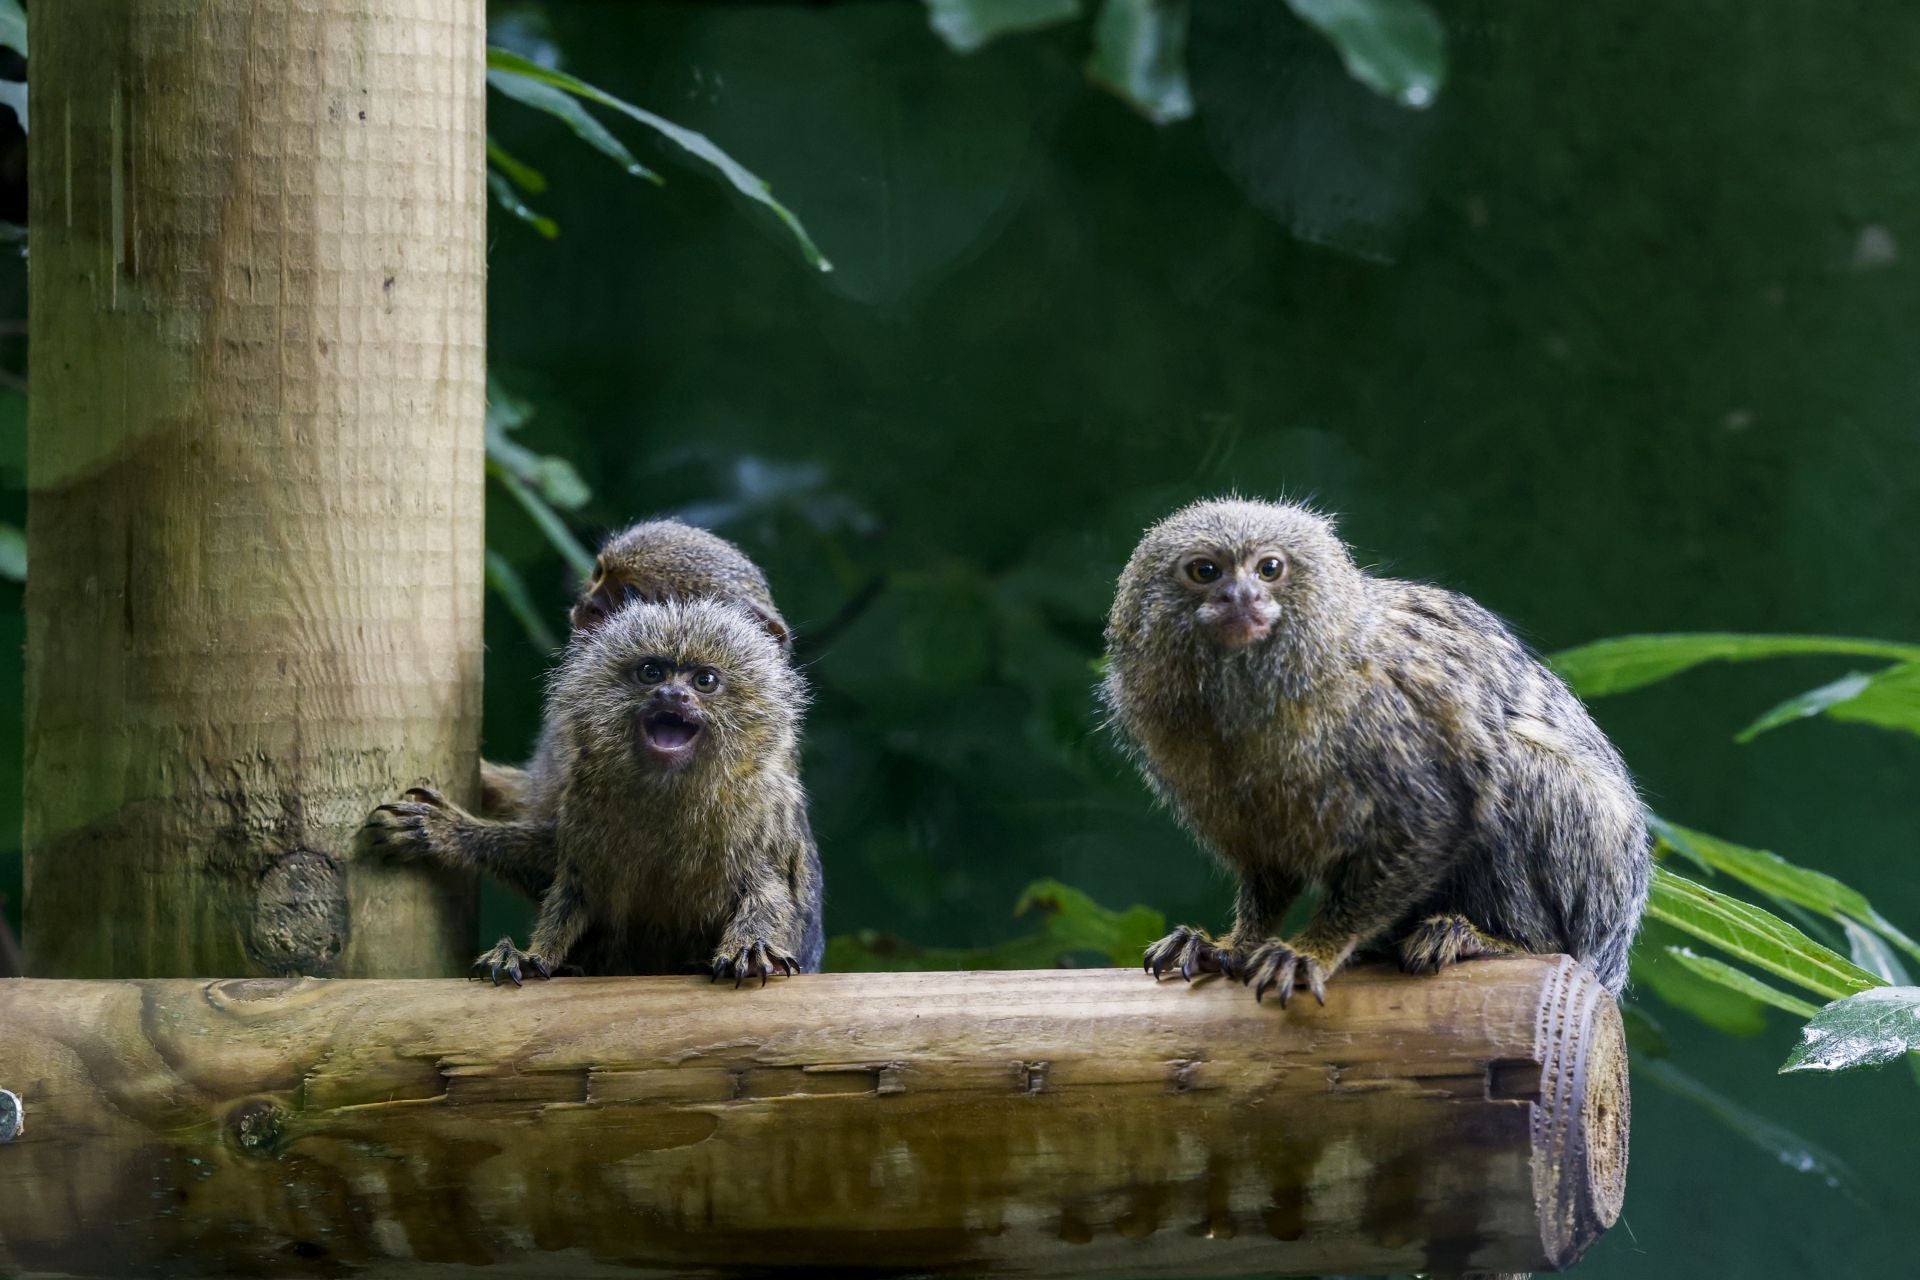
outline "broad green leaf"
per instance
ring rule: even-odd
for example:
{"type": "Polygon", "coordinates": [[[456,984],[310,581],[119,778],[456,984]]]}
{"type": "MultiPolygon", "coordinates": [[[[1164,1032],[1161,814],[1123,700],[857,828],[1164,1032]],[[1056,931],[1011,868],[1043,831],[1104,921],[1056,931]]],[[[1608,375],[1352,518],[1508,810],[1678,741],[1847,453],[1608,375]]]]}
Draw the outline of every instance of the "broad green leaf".
{"type": "MultiPolygon", "coordinates": [[[[1670,952],[1675,948],[1659,948],[1648,945],[1649,938],[1645,934],[1631,956],[1631,982],[1636,991],[1652,991],[1661,1001],[1690,1015],[1723,1034],[1744,1037],[1758,1036],[1769,1028],[1765,1007],[1749,994],[1732,990],[1704,977],[1679,962],[1670,952]]],[[[1663,926],[1649,925],[1648,934],[1663,926]]]]}
{"type": "Polygon", "coordinates": [[[1015,907],[1015,915],[1037,915],[1042,923],[1039,932],[992,947],[977,949],[917,948],[894,937],[869,930],[830,939],[824,967],[832,971],[866,971],[1055,968],[1073,953],[1096,952],[1115,965],[1136,966],[1145,947],[1165,933],[1164,915],[1139,904],[1119,913],[1103,907],[1084,892],[1048,879],[1029,885],[1015,907]]]}
{"type": "Polygon", "coordinates": [[[1120,96],[1153,123],[1162,125],[1189,118],[1193,113],[1193,102],[1187,75],[1186,52],[1189,12],[1186,0],[1105,0],[1094,26],[1094,48],[1087,64],[1088,77],[1120,96]]]}
{"type": "Polygon", "coordinates": [[[489,169],[487,176],[490,191],[498,205],[518,219],[527,223],[543,238],[551,240],[558,236],[558,225],[550,218],[536,212],[522,201],[511,183],[497,170],[489,169]]]}
{"type": "Polygon", "coordinates": [[[1850,919],[1842,919],[1851,957],[1856,964],[1895,986],[1913,985],[1903,964],[1881,936],[1850,919]]]}
{"type": "Polygon", "coordinates": [[[548,651],[556,649],[559,643],[553,631],[547,625],[534,604],[524,581],[516,569],[500,554],[489,548],[485,557],[486,582],[501,598],[535,644],[548,651]]]}
{"type": "Polygon", "coordinates": [[[0,0],[0,46],[12,48],[23,58],[28,57],[28,35],[26,14],[18,0],[0,0]]]}
{"type": "Polygon", "coordinates": [[[0,579],[17,582],[24,582],[27,572],[27,544],[24,534],[18,527],[8,524],[0,524],[0,579]]]}
{"type": "Polygon", "coordinates": [[[964,54],[974,52],[1001,35],[1040,29],[1073,20],[1079,16],[1079,0],[925,0],[930,26],[955,52],[964,54]]]}
{"type": "Polygon", "coordinates": [[[594,558],[570,531],[562,518],[533,488],[512,471],[489,456],[487,463],[487,473],[497,479],[526,511],[550,542],[583,581],[592,571],[594,558]]]}
{"type": "Polygon", "coordinates": [[[1875,987],[1880,980],[1767,911],[1677,875],[1663,866],[1655,868],[1647,914],[1724,950],[1738,959],[1832,999],[1875,987]]]}
{"type": "Polygon", "coordinates": [[[1736,736],[1738,741],[1749,742],[1760,734],[1798,719],[1824,714],[1838,720],[1868,723],[1880,727],[1920,734],[1920,662],[1905,662],[1873,673],[1854,673],[1784,702],[1768,711],[1736,736]]]}
{"type": "Polygon", "coordinates": [[[1861,1184],[1844,1161],[1792,1131],[1726,1097],[1667,1061],[1635,1054],[1632,1065],[1636,1077],[1652,1079],[1656,1084],[1704,1109],[1726,1127],[1797,1172],[1816,1177],[1829,1187],[1857,1199],[1861,1198],[1861,1184]]]}
{"type": "Polygon", "coordinates": [[[566,73],[544,67],[506,49],[488,47],[489,80],[497,73],[505,73],[544,84],[618,111],[651,128],[693,156],[716,169],[737,191],[769,209],[793,234],[808,261],[822,271],[832,270],[830,262],[822,255],[796,216],[772,196],[769,185],[730,157],[706,137],[620,99],[566,73]]]}
{"type": "Polygon", "coordinates": [[[1377,93],[1409,108],[1423,108],[1433,103],[1445,78],[1446,64],[1443,29],[1436,15],[1420,0],[1286,0],[1295,14],[1322,33],[1334,45],[1350,75],[1377,93]]]}
{"type": "Polygon", "coordinates": [[[514,157],[489,136],[487,140],[487,153],[489,162],[521,189],[531,194],[540,194],[547,189],[548,184],[544,174],[514,157]]]}
{"type": "Polygon", "coordinates": [[[1685,947],[1669,947],[1668,952],[1679,964],[1700,977],[1768,1005],[1803,1018],[1812,1016],[1818,1007],[1771,986],[1715,958],[1700,955],[1685,947]]]}
{"type": "Polygon", "coordinates": [[[1602,697],[1644,687],[1712,661],[1750,661],[1774,657],[1829,654],[1880,657],[1905,662],[1920,661],[1920,647],[1879,640],[1801,635],[1755,635],[1735,633],[1677,633],[1623,636],[1594,642],[1550,656],[1549,662],[1583,698],[1602,697]]]}
{"type": "Polygon", "coordinates": [[[1819,1010],[1802,1030],[1802,1038],[1781,1068],[1781,1072],[1818,1071],[1837,1072],[1886,1063],[1920,1048],[1920,986],[1884,986],[1838,1000],[1819,1010]]]}
{"type": "Polygon", "coordinates": [[[583,106],[577,98],[550,83],[511,70],[493,69],[489,66],[488,83],[506,96],[557,118],[585,142],[619,164],[628,175],[660,183],[660,176],[639,162],[622,142],[583,106]]]}
{"type": "Polygon", "coordinates": [[[1913,956],[1920,957],[1920,946],[1880,914],[1862,894],[1831,876],[1796,865],[1771,852],[1749,848],[1706,833],[1686,828],[1649,814],[1649,827],[1666,845],[1706,870],[1721,872],[1774,899],[1803,907],[1837,921],[1851,920],[1875,929],[1913,956]]]}

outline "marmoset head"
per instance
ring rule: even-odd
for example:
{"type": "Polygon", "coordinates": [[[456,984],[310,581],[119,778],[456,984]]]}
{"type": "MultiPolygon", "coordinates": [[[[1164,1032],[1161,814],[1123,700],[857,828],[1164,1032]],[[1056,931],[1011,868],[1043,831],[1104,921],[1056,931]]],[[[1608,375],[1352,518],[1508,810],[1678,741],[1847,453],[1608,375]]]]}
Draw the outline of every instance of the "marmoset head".
{"type": "Polygon", "coordinates": [[[636,601],[658,602],[707,598],[733,601],[751,612],[784,651],[791,648],[790,630],[775,606],[767,580],[759,567],[733,544],[714,534],[670,518],[640,522],[610,538],[600,551],[593,573],[570,615],[575,631],[593,631],[624,605],[636,601]]]}
{"type": "Polygon", "coordinates": [[[805,698],[804,683],[756,616],[728,600],[693,600],[626,604],[591,632],[576,637],[549,693],[549,714],[588,763],[613,768],[626,759],[644,777],[660,779],[713,772],[736,778],[741,769],[791,752],[805,698]]]}
{"type": "Polygon", "coordinates": [[[1226,499],[1199,502],[1178,511],[1147,530],[1122,575],[1108,627],[1109,646],[1116,657],[1149,651],[1158,659],[1181,657],[1205,661],[1243,654],[1253,670],[1274,670],[1292,686],[1309,677],[1318,663],[1345,644],[1363,605],[1365,579],[1327,518],[1299,505],[1226,499]]]}

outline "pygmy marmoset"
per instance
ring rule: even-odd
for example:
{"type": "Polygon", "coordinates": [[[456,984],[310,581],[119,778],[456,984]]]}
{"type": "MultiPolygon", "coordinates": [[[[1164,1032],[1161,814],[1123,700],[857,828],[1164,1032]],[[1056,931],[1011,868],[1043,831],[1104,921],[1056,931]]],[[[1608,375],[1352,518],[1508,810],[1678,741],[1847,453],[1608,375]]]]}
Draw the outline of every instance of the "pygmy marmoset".
{"type": "Polygon", "coordinates": [[[537,922],[527,951],[505,938],[474,965],[494,977],[550,976],[564,961],[594,975],[679,972],[693,960],[735,980],[817,970],[824,950],[820,866],[796,764],[805,685],[759,617],[725,600],[627,604],[572,640],[548,694],[547,772],[520,815],[503,821],[475,817],[423,788],[377,810],[369,824],[374,847],[493,875],[540,902],[537,922]]]}
{"type": "Polygon", "coordinates": [[[1463,596],[1430,586],[1369,576],[1357,566],[1328,519],[1297,505],[1225,500],[1192,504],[1147,531],[1122,574],[1106,632],[1111,656],[1102,694],[1154,791],[1238,876],[1233,931],[1219,940],[1184,925],[1146,950],[1148,971],[1222,972],[1287,1001],[1297,981],[1324,1003],[1325,982],[1363,943],[1392,943],[1406,969],[1423,972],[1478,955],[1564,951],[1587,963],[1616,995],[1627,978],[1627,954],[1647,897],[1651,858],[1642,805],[1622,760],[1577,699],[1489,612],[1463,596]],[[1303,931],[1289,942],[1270,936],[1295,898],[1314,885],[1323,894],[1303,931]]]}
{"type": "MultiPolygon", "coordinates": [[[[730,601],[748,610],[778,643],[783,652],[791,652],[792,633],[774,603],[768,582],[760,567],[732,543],[708,531],[667,517],[642,521],[609,538],[600,550],[592,573],[569,613],[574,632],[594,630],[623,605],[638,600],[660,603],[671,600],[717,599],[730,601]]],[[[516,817],[544,784],[552,763],[545,729],[525,767],[481,761],[481,811],[492,818],[516,817]]]]}

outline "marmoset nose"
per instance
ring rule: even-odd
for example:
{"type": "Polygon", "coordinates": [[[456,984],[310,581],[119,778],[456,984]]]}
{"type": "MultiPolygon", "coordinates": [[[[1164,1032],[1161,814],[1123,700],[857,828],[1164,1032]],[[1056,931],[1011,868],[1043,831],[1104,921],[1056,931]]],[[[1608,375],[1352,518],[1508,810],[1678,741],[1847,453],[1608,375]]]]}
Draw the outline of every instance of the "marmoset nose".
{"type": "Polygon", "coordinates": [[[668,709],[678,711],[693,707],[696,700],[691,690],[683,684],[664,684],[656,691],[654,698],[668,709]]]}
{"type": "Polygon", "coordinates": [[[1243,575],[1237,574],[1221,584],[1214,594],[1214,598],[1222,603],[1238,606],[1251,605],[1257,598],[1257,592],[1254,584],[1243,575]]]}

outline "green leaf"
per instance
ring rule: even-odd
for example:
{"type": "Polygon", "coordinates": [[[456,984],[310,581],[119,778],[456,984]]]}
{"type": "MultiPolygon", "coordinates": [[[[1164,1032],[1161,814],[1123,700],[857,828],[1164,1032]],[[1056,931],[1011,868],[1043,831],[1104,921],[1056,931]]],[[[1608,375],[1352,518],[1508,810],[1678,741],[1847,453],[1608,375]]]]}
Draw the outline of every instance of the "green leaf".
{"type": "Polygon", "coordinates": [[[525,582],[515,568],[501,554],[489,549],[485,555],[486,582],[501,598],[529,636],[540,648],[551,651],[560,646],[554,633],[547,625],[534,604],[525,582]]]}
{"type": "Polygon", "coordinates": [[[1870,674],[1857,672],[1778,704],[1737,735],[1737,742],[1749,742],[1760,734],[1799,719],[1824,714],[1838,720],[1868,723],[1880,727],[1920,734],[1920,663],[1906,662],[1870,674]]]}
{"type": "Polygon", "coordinates": [[[504,174],[519,188],[531,194],[541,194],[547,189],[548,183],[544,174],[514,157],[489,136],[487,140],[487,154],[490,163],[504,174]]]}
{"type": "Polygon", "coordinates": [[[1079,16],[1079,0],[925,0],[930,26],[955,52],[963,54],[974,52],[1001,35],[1041,29],[1069,21],[1079,16]]]}
{"type": "Polygon", "coordinates": [[[1425,108],[1435,100],[1446,75],[1444,32],[1436,15],[1420,0],[1286,0],[1293,12],[1320,32],[1335,46],[1349,74],[1377,93],[1409,108],[1425,108]]]}
{"type": "Polygon", "coordinates": [[[1882,916],[1861,893],[1829,875],[1795,865],[1769,851],[1752,849],[1699,831],[1686,828],[1649,814],[1649,827],[1668,846],[1706,870],[1721,872],[1779,901],[1792,903],[1838,921],[1852,920],[1876,930],[1910,954],[1920,958],[1920,945],[1882,916]]]}
{"type": "Polygon", "coordinates": [[[18,0],[0,0],[0,46],[12,48],[23,58],[28,57],[28,35],[26,15],[18,0]]]}
{"type": "Polygon", "coordinates": [[[1819,1178],[1827,1187],[1861,1199],[1861,1184],[1843,1160],[1769,1119],[1729,1099],[1667,1061],[1636,1055],[1632,1061],[1636,1077],[1648,1078],[1674,1094],[1696,1104],[1735,1133],[1795,1171],[1819,1178]]]}
{"type": "Polygon", "coordinates": [[[1121,97],[1153,123],[1163,125],[1191,117],[1194,107],[1187,76],[1186,51],[1189,12],[1186,0],[1105,0],[1094,26],[1094,47],[1087,65],[1088,77],[1121,97]]]}
{"type": "Polygon", "coordinates": [[[1782,1073],[1806,1071],[1836,1072],[1883,1064],[1920,1048],[1920,986],[1885,986],[1833,1002],[1817,1012],[1802,1030],[1802,1038],[1781,1068],[1782,1073]]]}
{"type": "Polygon", "coordinates": [[[1629,1049],[1634,1053],[1656,1058],[1666,1058],[1670,1050],[1664,1027],[1636,1001],[1624,1001],[1620,1009],[1629,1049]]]}
{"type": "Polygon", "coordinates": [[[1699,939],[1713,944],[1741,960],[1832,999],[1877,986],[1878,978],[1812,939],[1787,922],[1759,908],[1682,877],[1663,867],[1655,867],[1647,914],[1699,939]]]}
{"type": "Polygon", "coordinates": [[[0,524],[0,579],[24,583],[27,573],[27,544],[23,532],[17,527],[10,524],[0,524]]]}
{"type": "Polygon", "coordinates": [[[1685,968],[1709,981],[1768,1005],[1803,1018],[1812,1016],[1817,1007],[1772,986],[1715,958],[1700,955],[1685,947],[1668,947],[1668,953],[1685,968]]]}
{"type": "Polygon", "coordinates": [[[583,581],[592,571],[594,558],[570,531],[564,521],[537,492],[517,475],[490,456],[487,462],[487,472],[501,483],[529,515],[554,547],[583,581]]]}
{"type": "Polygon", "coordinates": [[[659,184],[663,181],[659,175],[639,162],[621,141],[573,96],[552,84],[515,71],[492,68],[491,57],[487,83],[506,96],[557,118],[586,143],[615,161],[629,175],[659,184]]]}
{"type": "Polygon", "coordinates": [[[1136,966],[1145,947],[1167,931],[1162,913],[1138,904],[1118,913],[1103,907],[1086,893],[1050,879],[1028,886],[1015,906],[1015,916],[1037,915],[1042,923],[1039,932],[992,947],[977,949],[919,948],[894,937],[869,930],[834,938],[829,943],[824,967],[830,971],[860,971],[1054,968],[1075,953],[1098,953],[1114,965],[1136,966]]]}
{"type": "Polygon", "coordinates": [[[558,226],[552,219],[534,211],[521,200],[511,184],[500,172],[489,168],[487,176],[490,190],[497,204],[515,217],[531,225],[536,232],[546,239],[554,239],[558,234],[558,226]]]}
{"type": "Polygon", "coordinates": [[[1785,656],[1833,654],[1887,658],[1904,662],[1920,661],[1920,647],[1870,639],[1796,635],[1754,635],[1734,633],[1680,633],[1626,636],[1597,641],[1550,656],[1550,663],[1579,695],[1588,698],[1607,696],[1644,687],[1712,661],[1746,661],[1785,656]]]}
{"type": "Polygon", "coordinates": [[[773,197],[767,183],[732,159],[702,134],[689,130],[613,96],[566,73],[546,68],[510,51],[492,46],[488,48],[489,79],[499,72],[545,84],[618,111],[651,128],[693,156],[712,166],[740,193],[768,208],[792,233],[808,261],[822,271],[832,270],[831,263],[822,255],[796,216],[773,197]]]}

